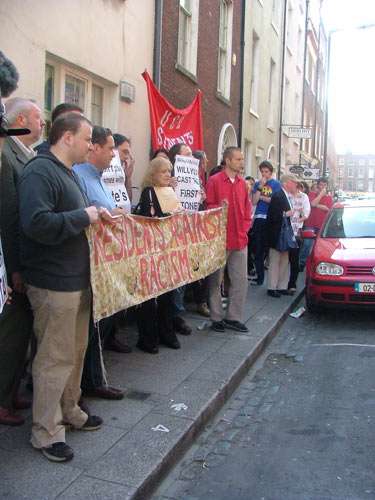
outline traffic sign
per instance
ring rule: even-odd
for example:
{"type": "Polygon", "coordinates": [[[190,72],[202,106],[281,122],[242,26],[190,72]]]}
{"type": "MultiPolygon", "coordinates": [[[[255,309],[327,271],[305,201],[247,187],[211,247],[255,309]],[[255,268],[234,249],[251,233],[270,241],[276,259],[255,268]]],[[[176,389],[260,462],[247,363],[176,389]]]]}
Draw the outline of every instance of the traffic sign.
{"type": "Polygon", "coordinates": [[[287,134],[289,138],[304,139],[311,139],[312,133],[312,129],[313,128],[309,127],[288,126],[288,130],[287,134]]]}

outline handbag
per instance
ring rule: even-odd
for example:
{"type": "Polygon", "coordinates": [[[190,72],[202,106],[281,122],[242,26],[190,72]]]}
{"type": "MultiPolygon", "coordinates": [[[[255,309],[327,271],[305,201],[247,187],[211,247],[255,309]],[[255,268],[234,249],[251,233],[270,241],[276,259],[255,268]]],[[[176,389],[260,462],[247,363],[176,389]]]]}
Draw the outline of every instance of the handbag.
{"type": "Polygon", "coordinates": [[[297,248],[298,244],[291,225],[289,217],[283,216],[281,228],[275,249],[280,252],[284,252],[290,249],[297,248]]]}

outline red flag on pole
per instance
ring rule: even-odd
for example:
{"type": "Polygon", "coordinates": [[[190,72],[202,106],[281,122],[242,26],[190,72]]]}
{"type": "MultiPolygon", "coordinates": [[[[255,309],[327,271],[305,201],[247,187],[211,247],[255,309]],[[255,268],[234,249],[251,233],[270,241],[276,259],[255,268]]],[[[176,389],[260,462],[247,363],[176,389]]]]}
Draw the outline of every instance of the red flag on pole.
{"type": "Polygon", "coordinates": [[[146,70],[142,75],[146,82],[147,86],[149,105],[151,127],[152,145],[153,151],[162,148],[169,150],[175,143],[185,143],[190,146],[192,150],[203,149],[203,133],[201,107],[201,92],[199,89],[192,103],[187,107],[183,109],[178,109],[173,106],[163,97],[155,86],[149,74],[146,70]]]}

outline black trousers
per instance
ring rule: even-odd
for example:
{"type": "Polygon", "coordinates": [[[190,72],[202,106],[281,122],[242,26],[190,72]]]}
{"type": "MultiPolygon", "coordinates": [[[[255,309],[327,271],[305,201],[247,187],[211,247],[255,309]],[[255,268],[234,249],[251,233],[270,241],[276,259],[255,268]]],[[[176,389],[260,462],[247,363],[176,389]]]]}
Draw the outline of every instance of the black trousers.
{"type": "Polygon", "coordinates": [[[299,256],[300,252],[301,240],[297,238],[298,246],[297,248],[291,249],[289,250],[290,272],[290,276],[289,280],[288,289],[291,288],[296,288],[296,283],[298,278],[299,270],[299,256]]]}
{"type": "Polygon", "coordinates": [[[31,308],[26,295],[12,292],[12,304],[5,305],[0,317],[0,407],[11,408],[13,400],[16,394],[24,368],[26,354],[32,331],[33,319],[31,308]]]}
{"type": "Polygon", "coordinates": [[[267,244],[266,226],[267,222],[266,219],[258,218],[254,220],[253,227],[251,233],[251,237],[253,241],[254,247],[253,251],[255,255],[255,264],[257,275],[257,280],[261,285],[264,281],[264,260],[268,251],[267,244]]]}
{"type": "Polygon", "coordinates": [[[173,291],[163,294],[155,299],[151,299],[141,304],[137,309],[137,323],[139,334],[139,342],[145,346],[151,348],[157,347],[160,341],[170,342],[176,340],[176,337],[173,325],[174,312],[173,291]]]}

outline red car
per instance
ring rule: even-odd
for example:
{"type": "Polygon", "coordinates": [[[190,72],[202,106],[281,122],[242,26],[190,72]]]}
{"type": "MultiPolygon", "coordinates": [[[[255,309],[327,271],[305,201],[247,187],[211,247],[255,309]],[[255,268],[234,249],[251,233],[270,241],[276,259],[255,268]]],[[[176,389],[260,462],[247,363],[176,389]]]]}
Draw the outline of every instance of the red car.
{"type": "Polygon", "coordinates": [[[330,211],[324,224],[318,235],[308,230],[302,232],[303,238],[316,238],[306,266],[306,286],[305,293],[307,309],[311,311],[317,310],[321,306],[375,306],[375,200],[371,201],[356,201],[336,203],[330,211]]]}

